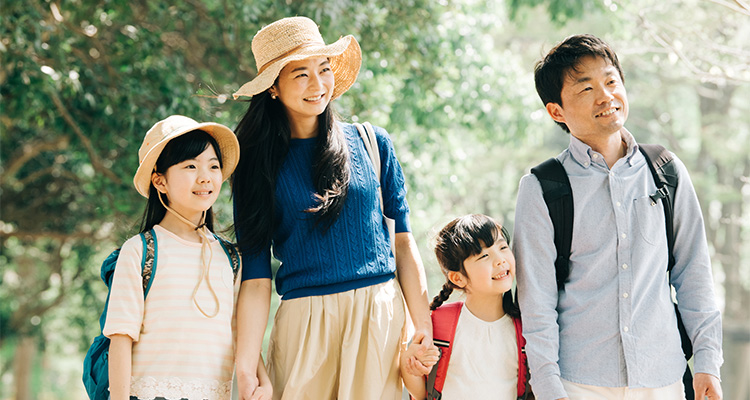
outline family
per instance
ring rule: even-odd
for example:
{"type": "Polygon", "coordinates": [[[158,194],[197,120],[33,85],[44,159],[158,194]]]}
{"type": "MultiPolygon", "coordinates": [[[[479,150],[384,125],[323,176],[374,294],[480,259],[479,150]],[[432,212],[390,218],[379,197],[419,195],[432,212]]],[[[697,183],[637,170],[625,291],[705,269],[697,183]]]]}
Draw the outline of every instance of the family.
{"type": "Polygon", "coordinates": [[[140,234],[123,243],[114,272],[102,334],[109,338],[109,395],[111,399],[230,399],[233,392],[240,399],[401,399],[404,386],[415,399],[686,399],[721,399],[722,332],[704,226],[697,197],[684,164],[672,153],[664,152],[679,184],[672,188],[659,187],[634,135],[623,126],[628,116],[628,101],[619,59],[607,43],[592,35],[573,35],[555,46],[535,66],[535,86],[549,116],[570,135],[570,145],[551,161],[561,167],[571,206],[567,227],[557,225],[542,180],[535,172],[524,176],[519,184],[513,238],[505,228],[488,216],[476,214],[456,218],[439,231],[434,250],[446,282],[430,303],[424,269],[410,225],[405,178],[390,137],[384,128],[342,122],[331,103],[355,84],[363,57],[357,40],[351,35],[326,45],[315,22],[302,16],[281,19],[261,29],[251,41],[258,74],[233,95],[249,99],[249,107],[236,128],[175,115],[154,124],[141,144],[134,186],[147,201],[140,234]],[[231,179],[236,247],[214,235],[212,207],[225,180],[231,179]],[[274,287],[281,297],[264,360],[261,354],[274,287]],[[692,348],[692,379],[682,380],[687,367],[679,326],[692,348]],[[463,293],[465,301],[443,304],[455,289],[463,293]],[[565,255],[557,241],[568,230],[565,255]],[[559,260],[568,267],[561,279],[559,260]],[[390,233],[385,217],[396,222],[390,233]],[[272,257],[281,264],[274,272],[272,257]]]}

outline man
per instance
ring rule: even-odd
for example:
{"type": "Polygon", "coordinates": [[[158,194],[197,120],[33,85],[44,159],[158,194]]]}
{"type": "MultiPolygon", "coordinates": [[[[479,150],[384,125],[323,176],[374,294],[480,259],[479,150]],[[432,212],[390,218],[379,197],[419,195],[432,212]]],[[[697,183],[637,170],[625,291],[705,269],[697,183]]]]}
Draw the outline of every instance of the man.
{"type": "Polygon", "coordinates": [[[532,174],[523,177],[519,186],[515,226],[519,293],[533,389],[538,399],[685,399],[682,377],[686,368],[669,283],[675,287],[680,312],[694,348],[694,386],[697,398],[722,399],[718,370],[722,363],[720,313],[715,299],[706,238],[698,200],[684,164],[675,157],[679,180],[674,198],[675,262],[670,279],[667,272],[668,252],[663,206],[649,198],[656,190],[654,179],[634,137],[624,126],[629,111],[623,77],[617,56],[604,41],[591,35],[575,35],[564,40],[536,64],[535,85],[549,115],[570,135],[570,146],[557,157],[567,173],[572,188],[574,213],[569,277],[562,291],[557,288],[554,262],[557,256],[553,240],[554,230],[538,179],[532,174]]]}

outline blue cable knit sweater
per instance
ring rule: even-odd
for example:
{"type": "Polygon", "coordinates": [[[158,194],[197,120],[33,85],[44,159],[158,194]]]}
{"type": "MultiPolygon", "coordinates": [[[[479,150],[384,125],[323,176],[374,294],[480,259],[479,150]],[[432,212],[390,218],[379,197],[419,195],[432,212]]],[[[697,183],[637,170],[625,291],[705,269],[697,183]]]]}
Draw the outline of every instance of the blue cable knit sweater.
{"type": "MultiPolygon", "coordinates": [[[[394,277],[395,263],[387,237],[387,229],[379,203],[377,178],[363,142],[355,126],[340,122],[349,148],[350,180],[347,197],[340,216],[325,234],[315,226],[315,216],[303,211],[315,205],[312,175],[312,161],[317,138],[291,140],[290,148],[279,173],[276,189],[276,209],[278,225],[273,237],[273,242],[259,254],[243,254],[242,280],[272,277],[270,257],[272,246],[274,257],[282,262],[275,276],[277,293],[285,299],[332,294],[382,283],[394,277]]],[[[396,221],[396,232],[410,232],[404,176],[389,136],[383,128],[375,127],[381,162],[381,173],[385,214],[396,221]]]]}

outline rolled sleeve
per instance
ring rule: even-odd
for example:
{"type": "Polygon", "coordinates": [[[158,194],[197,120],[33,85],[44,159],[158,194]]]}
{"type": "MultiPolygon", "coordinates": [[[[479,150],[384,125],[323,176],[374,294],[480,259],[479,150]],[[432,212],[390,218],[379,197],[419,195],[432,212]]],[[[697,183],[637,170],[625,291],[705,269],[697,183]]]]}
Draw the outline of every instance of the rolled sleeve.
{"type": "Polygon", "coordinates": [[[519,302],[522,311],[523,327],[523,334],[527,342],[526,348],[531,375],[531,384],[538,399],[555,399],[566,397],[560,377],[559,358],[559,328],[557,322],[557,291],[554,262],[556,255],[554,243],[554,229],[543,199],[540,184],[534,175],[526,175],[520,182],[516,206],[514,252],[516,258],[519,302]]]}
{"type": "Polygon", "coordinates": [[[671,283],[675,288],[678,305],[684,324],[693,344],[695,372],[707,373],[720,378],[720,367],[723,363],[721,318],[716,298],[709,254],[703,220],[699,203],[688,173],[683,163],[675,156],[675,161],[679,178],[679,184],[675,195],[674,216],[675,241],[673,250],[675,262],[671,277],[671,283]]]}

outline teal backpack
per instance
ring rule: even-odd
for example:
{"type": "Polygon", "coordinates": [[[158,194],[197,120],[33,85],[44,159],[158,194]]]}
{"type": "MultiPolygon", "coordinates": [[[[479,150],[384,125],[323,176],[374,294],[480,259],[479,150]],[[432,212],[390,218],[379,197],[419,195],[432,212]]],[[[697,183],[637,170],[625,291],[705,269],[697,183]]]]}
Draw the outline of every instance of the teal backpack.
{"type": "MultiPolygon", "coordinates": [[[[94,340],[84,359],[82,380],[90,400],[109,400],[109,389],[108,362],[110,339],[101,333],[94,340]]],[[[144,250],[141,263],[144,301],[152,284],[157,268],[157,241],[155,231],[152,229],[140,234],[144,250]]],[[[100,332],[103,331],[106,320],[112,280],[120,251],[119,247],[111,253],[102,264],[100,275],[108,289],[108,293],[104,308],[99,320],[100,332]]],[[[240,257],[235,246],[221,238],[214,235],[220,242],[230,261],[233,271],[235,282],[239,271],[240,257]]]]}

